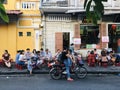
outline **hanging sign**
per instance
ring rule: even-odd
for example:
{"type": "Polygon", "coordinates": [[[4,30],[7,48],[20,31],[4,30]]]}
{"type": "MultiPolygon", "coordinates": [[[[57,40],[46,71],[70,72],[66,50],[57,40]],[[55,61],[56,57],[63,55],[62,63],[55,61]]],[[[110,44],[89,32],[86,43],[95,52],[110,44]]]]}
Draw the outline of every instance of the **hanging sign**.
{"type": "Polygon", "coordinates": [[[106,42],[105,43],[109,42],[109,37],[107,36],[102,36],[102,42],[106,42]]]}
{"type": "Polygon", "coordinates": [[[74,44],[81,44],[81,39],[79,38],[74,38],[74,44]]]}

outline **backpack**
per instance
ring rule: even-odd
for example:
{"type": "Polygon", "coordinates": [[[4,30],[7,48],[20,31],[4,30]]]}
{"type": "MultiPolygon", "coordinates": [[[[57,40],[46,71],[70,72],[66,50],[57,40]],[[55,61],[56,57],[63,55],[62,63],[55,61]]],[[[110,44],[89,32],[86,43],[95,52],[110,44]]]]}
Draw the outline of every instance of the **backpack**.
{"type": "Polygon", "coordinates": [[[63,53],[59,54],[58,59],[59,62],[62,62],[62,54],[63,53]]]}

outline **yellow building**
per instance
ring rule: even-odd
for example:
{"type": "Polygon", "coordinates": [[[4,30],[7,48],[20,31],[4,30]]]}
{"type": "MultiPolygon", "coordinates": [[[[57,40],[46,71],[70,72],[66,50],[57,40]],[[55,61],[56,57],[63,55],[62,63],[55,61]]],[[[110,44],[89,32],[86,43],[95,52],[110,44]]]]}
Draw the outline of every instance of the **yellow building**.
{"type": "Polygon", "coordinates": [[[6,0],[6,3],[4,5],[10,20],[11,21],[7,24],[0,20],[0,52],[0,57],[3,54],[5,49],[7,49],[11,55],[11,56],[14,60],[16,53],[16,51],[20,49],[25,50],[27,49],[25,48],[35,49],[39,50],[41,47],[41,30],[39,26],[41,25],[41,19],[39,8],[39,0],[6,0]]]}

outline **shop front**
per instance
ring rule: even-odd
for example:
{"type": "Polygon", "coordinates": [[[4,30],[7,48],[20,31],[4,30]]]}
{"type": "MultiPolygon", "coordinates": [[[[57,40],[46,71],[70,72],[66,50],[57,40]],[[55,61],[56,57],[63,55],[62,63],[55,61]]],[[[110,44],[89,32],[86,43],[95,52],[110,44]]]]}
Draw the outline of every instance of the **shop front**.
{"type": "Polygon", "coordinates": [[[107,23],[103,22],[100,22],[102,23],[96,25],[89,23],[81,23],[75,26],[80,28],[75,28],[74,32],[75,31],[74,37],[75,36],[74,38],[75,50],[78,51],[84,55],[82,56],[86,56],[87,52],[88,51],[92,50],[96,48],[99,54],[103,48],[107,48],[108,50],[109,46],[108,48],[109,38],[107,27],[107,23]],[[78,33],[79,31],[79,35],[78,33]]]}
{"type": "Polygon", "coordinates": [[[120,53],[120,24],[118,23],[112,23],[108,24],[108,33],[109,39],[108,48],[112,48],[112,51],[113,49],[116,53],[120,53]]]}

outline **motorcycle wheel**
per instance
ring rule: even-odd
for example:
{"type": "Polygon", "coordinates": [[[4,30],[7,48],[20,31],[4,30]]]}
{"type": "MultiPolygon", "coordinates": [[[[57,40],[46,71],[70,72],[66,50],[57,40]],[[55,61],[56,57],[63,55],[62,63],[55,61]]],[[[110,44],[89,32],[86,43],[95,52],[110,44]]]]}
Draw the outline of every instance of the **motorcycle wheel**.
{"type": "Polygon", "coordinates": [[[52,79],[57,80],[59,80],[62,76],[61,69],[59,68],[52,68],[50,71],[50,75],[52,79]]]}
{"type": "Polygon", "coordinates": [[[78,77],[76,78],[82,79],[86,77],[87,75],[87,69],[84,67],[77,67],[75,71],[76,76],[78,77]]]}

